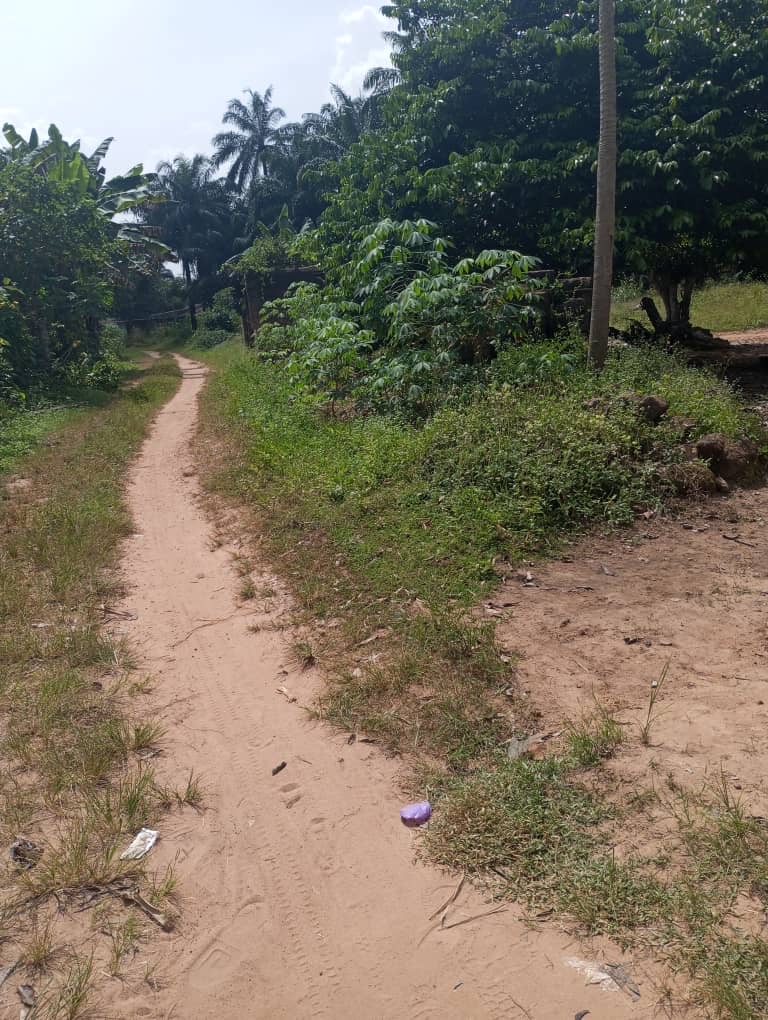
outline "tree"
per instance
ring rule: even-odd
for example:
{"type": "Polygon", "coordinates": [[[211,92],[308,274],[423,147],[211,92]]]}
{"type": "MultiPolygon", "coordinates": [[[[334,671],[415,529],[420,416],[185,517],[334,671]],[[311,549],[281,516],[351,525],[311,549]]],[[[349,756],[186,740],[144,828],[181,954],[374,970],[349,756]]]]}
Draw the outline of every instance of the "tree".
{"type": "Polygon", "coordinates": [[[0,169],[0,279],[5,295],[0,301],[0,334],[7,348],[15,379],[22,386],[39,376],[46,376],[83,354],[96,358],[100,352],[99,323],[110,307],[120,244],[115,238],[108,220],[100,213],[93,199],[71,183],[48,178],[21,161],[10,161],[0,169]]]}
{"type": "Polygon", "coordinates": [[[171,162],[159,163],[154,189],[156,195],[164,200],[160,203],[143,207],[140,211],[144,221],[156,227],[163,242],[176,253],[181,263],[183,277],[186,283],[190,320],[193,330],[197,327],[196,309],[197,285],[198,280],[215,272],[227,256],[222,249],[227,224],[230,219],[230,203],[225,183],[214,177],[214,168],[209,160],[199,154],[190,158],[180,155],[171,162]]]}
{"type": "Polygon", "coordinates": [[[646,49],[651,66],[635,87],[636,104],[632,116],[625,117],[620,172],[620,200],[617,236],[627,267],[647,274],[662,303],[663,316],[648,299],[645,303],[656,328],[685,338],[689,333],[692,290],[709,275],[734,270],[765,270],[768,266],[768,117],[768,78],[765,74],[768,32],[768,9],[762,0],[723,0],[715,5],[702,0],[655,0],[649,7],[646,28],[646,49]]]}
{"type": "Polygon", "coordinates": [[[220,132],[213,139],[214,152],[213,165],[217,169],[231,162],[227,175],[227,181],[242,194],[253,181],[270,173],[270,158],[276,146],[278,123],[286,117],[282,108],[272,106],[272,85],[261,95],[258,91],[247,90],[248,102],[244,103],[238,99],[231,99],[222,120],[223,124],[232,126],[233,130],[220,132]]]}
{"type": "Polygon", "coordinates": [[[328,158],[337,159],[342,156],[367,133],[378,128],[380,121],[380,102],[382,93],[375,89],[354,98],[337,85],[332,83],[330,88],[333,101],[322,106],[319,113],[304,114],[303,123],[308,137],[317,143],[317,154],[328,158]]]}
{"type": "Polygon", "coordinates": [[[596,369],[602,369],[607,355],[610,318],[616,200],[617,133],[615,10],[615,0],[599,0],[600,130],[597,173],[597,193],[594,248],[593,293],[589,343],[589,361],[596,369]]]}
{"type": "Polygon", "coordinates": [[[114,139],[110,137],[104,140],[89,157],[80,152],[80,142],[67,143],[55,123],[49,126],[47,138],[40,144],[38,132],[33,129],[27,142],[16,130],[12,124],[6,123],[2,131],[10,146],[5,151],[6,162],[19,162],[47,179],[69,185],[82,197],[89,197],[93,199],[100,214],[112,223],[115,236],[127,244],[123,251],[123,257],[136,269],[143,270],[147,261],[173,260],[172,252],[149,231],[135,222],[125,221],[124,214],[157,199],[151,187],[156,175],[144,173],[142,164],[138,164],[123,174],[107,180],[106,171],[102,164],[114,139]]]}

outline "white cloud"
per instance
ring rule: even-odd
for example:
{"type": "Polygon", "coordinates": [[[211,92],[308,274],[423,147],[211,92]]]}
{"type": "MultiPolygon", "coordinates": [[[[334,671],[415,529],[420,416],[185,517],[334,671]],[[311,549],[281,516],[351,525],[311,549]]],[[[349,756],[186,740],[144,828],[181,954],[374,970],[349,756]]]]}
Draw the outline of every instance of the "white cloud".
{"type": "Polygon", "coordinates": [[[353,10],[345,11],[340,14],[340,19],[343,24],[352,24],[360,22],[368,18],[372,18],[383,26],[387,24],[387,20],[378,8],[369,5],[365,5],[360,8],[353,10]]]}
{"type": "Polygon", "coordinates": [[[356,93],[361,88],[366,72],[373,67],[390,65],[390,50],[382,41],[382,33],[390,23],[375,6],[366,3],[358,8],[345,10],[339,14],[339,23],[350,29],[336,38],[336,62],[330,73],[330,79],[346,91],[356,93]]]}

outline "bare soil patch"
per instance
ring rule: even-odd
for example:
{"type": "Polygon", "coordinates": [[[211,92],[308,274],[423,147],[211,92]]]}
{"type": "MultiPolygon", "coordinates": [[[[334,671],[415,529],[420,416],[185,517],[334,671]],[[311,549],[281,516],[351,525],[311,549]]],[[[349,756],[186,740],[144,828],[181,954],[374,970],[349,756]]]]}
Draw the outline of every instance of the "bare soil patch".
{"type": "Polygon", "coordinates": [[[663,783],[696,789],[722,773],[755,814],[768,813],[766,774],[768,767],[768,567],[765,542],[768,494],[763,489],[738,492],[691,509],[680,517],[650,521],[608,539],[585,539],[572,548],[566,560],[530,568],[531,579],[508,577],[504,590],[515,592],[515,604],[499,627],[500,639],[525,653],[518,670],[521,688],[544,729],[561,729],[564,718],[576,719],[600,705],[626,726],[628,741],[609,769],[625,784],[635,788],[663,783]],[[666,668],[666,676],[653,713],[648,747],[641,744],[640,731],[647,718],[650,694],[666,668]]]}

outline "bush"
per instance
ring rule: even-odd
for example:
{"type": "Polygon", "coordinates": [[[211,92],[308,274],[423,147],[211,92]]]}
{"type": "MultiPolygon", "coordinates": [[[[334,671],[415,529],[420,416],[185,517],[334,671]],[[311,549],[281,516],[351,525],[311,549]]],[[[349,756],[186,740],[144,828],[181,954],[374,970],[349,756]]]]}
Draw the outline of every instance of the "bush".
{"type": "Polygon", "coordinates": [[[214,295],[211,307],[203,311],[199,316],[198,327],[193,336],[194,344],[198,348],[209,349],[215,347],[227,340],[239,329],[239,316],[236,310],[234,298],[234,289],[226,288],[219,291],[214,295]]]}
{"type": "Polygon", "coordinates": [[[213,297],[211,307],[203,311],[199,317],[199,329],[206,331],[217,331],[224,332],[230,335],[239,328],[239,316],[235,304],[233,288],[224,288],[216,293],[213,297]]]}
{"type": "Polygon", "coordinates": [[[210,349],[223,343],[232,338],[232,330],[216,329],[199,326],[195,333],[193,334],[194,346],[204,349],[210,349]]]}
{"type": "Polygon", "coordinates": [[[332,402],[347,396],[364,408],[427,416],[469,382],[481,377],[488,363],[508,344],[519,339],[533,315],[532,292],[535,284],[528,281],[528,271],[537,261],[513,251],[485,251],[452,264],[446,255],[451,242],[439,236],[437,226],[426,219],[399,222],[388,219],[361,233],[356,257],[333,284],[322,288],[306,286],[295,288],[289,297],[266,307],[267,326],[260,331],[259,346],[267,346],[273,357],[286,356],[294,380],[305,390],[332,402]]]}
{"type": "Polygon", "coordinates": [[[587,370],[583,353],[569,337],[559,343],[523,344],[503,352],[490,371],[490,380],[418,426],[384,415],[345,415],[341,419],[318,415],[315,399],[296,392],[282,366],[242,352],[232,364],[228,347],[221,351],[223,369],[211,383],[233,419],[244,428],[248,447],[248,490],[264,500],[267,513],[279,505],[327,532],[342,549],[348,563],[395,591],[409,575],[412,590],[430,602],[465,592],[476,598],[478,587],[491,576],[491,562],[499,555],[515,560],[556,547],[569,535],[597,523],[619,524],[630,521],[636,513],[675,496],[674,485],[660,468],[683,461],[683,442],[713,431],[736,437],[748,435],[765,445],[765,434],[729,385],[661,350],[613,349],[601,377],[587,370]],[[654,427],[637,414],[631,401],[616,398],[632,390],[662,396],[671,404],[667,418],[654,427]]]}
{"type": "Polygon", "coordinates": [[[108,322],[102,327],[98,340],[97,353],[85,352],[75,359],[70,361],[60,369],[59,376],[66,384],[78,388],[90,388],[113,392],[118,388],[126,367],[123,358],[125,343],[125,330],[115,323],[108,322]]]}

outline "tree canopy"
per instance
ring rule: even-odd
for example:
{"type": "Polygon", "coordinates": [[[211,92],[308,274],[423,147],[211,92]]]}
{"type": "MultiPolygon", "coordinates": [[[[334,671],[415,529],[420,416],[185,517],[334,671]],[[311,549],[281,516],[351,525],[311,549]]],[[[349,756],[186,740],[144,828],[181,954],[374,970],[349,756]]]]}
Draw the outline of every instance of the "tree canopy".
{"type": "MultiPolygon", "coordinates": [[[[359,265],[361,246],[385,224],[435,223],[437,235],[450,245],[452,268],[488,252],[522,254],[554,272],[587,275],[591,272],[599,117],[598,0],[395,0],[381,8],[391,23],[392,67],[370,69],[360,96],[332,84],[330,99],[296,121],[287,122],[271,87],[229,100],[210,154],[180,155],[161,164],[153,176],[139,166],[108,182],[102,169],[109,139],[88,157],[53,128],[44,140],[34,131],[27,140],[7,126],[0,172],[36,176],[104,216],[126,266],[160,273],[163,253],[172,250],[180,262],[191,314],[231,281],[222,267],[256,243],[262,256],[282,217],[288,216],[301,263],[314,262],[334,290],[323,296],[365,335],[372,323],[349,309],[366,304],[352,267],[359,265]]],[[[618,159],[616,218],[617,272],[642,274],[657,291],[663,308],[656,327],[672,331],[688,322],[692,289],[709,274],[767,269],[768,139],[768,11],[762,1],[616,0],[618,159]]],[[[372,326],[378,342],[396,346],[384,319],[372,326]]],[[[414,268],[409,283],[425,291],[423,268],[414,268]]],[[[474,348],[494,351],[490,340],[474,348]]]]}

